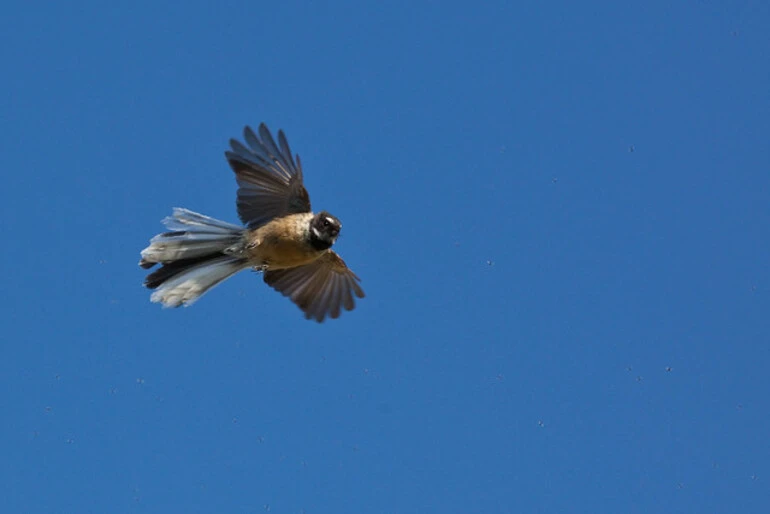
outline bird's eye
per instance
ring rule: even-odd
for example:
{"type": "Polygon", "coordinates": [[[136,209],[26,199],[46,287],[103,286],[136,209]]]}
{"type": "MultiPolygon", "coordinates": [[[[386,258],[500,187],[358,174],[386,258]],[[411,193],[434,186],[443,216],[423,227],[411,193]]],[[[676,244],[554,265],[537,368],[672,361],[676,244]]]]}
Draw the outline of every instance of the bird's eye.
{"type": "Polygon", "coordinates": [[[330,223],[328,219],[324,219],[323,221],[323,225],[324,227],[328,227],[330,224],[330,223]]]}

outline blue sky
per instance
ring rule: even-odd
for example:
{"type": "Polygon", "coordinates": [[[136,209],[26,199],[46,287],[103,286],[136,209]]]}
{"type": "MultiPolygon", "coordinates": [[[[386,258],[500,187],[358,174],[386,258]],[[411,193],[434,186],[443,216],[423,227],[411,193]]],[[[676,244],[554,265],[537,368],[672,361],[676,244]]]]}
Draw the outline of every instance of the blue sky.
{"type": "Polygon", "coordinates": [[[0,21],[0,55],[6,69],[0,88],[4,295],[2,314],[0,500],[3,512],[250,513],[767,512],[770,507],[770,379],[770,201],[770,30],[770,4],[761,1],[619,2],[194,2],[139,2],[12,3],[0,21]],[[220,285],[189,309],[165,310],[149,301],[138,254],[175,205],[235,222],[235,181],[223,155],[228,139],[261,122],[285,130],[294,151],[301,155],[313,207],[330,211],[345,223],[336,248],[362,280],[367,296],[353,312],[319,326],[249,272],[220,285]]]}

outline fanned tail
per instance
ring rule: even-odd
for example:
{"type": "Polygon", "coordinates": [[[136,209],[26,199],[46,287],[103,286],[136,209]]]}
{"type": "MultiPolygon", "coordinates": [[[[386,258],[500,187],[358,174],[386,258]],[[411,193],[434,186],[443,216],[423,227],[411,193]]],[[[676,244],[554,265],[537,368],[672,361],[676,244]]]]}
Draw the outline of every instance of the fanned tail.
{"type": "Polygon", "coordinates": [[[207,291],[230,276],[247,267],[246,261],[239,256],[242,242],[243,227],[221,221],[185,209],[175,208],[172,216],[166,218],[163,222],[170,231],[159,234],[150,241],[150,245],[141,252],[140,267],[150,268],[159,262],[163,266],[147,276],[144,285],[151,289],[156,289],[151,296],[151,301],[161,303],[166,307],[189,306],[207,291]]]}

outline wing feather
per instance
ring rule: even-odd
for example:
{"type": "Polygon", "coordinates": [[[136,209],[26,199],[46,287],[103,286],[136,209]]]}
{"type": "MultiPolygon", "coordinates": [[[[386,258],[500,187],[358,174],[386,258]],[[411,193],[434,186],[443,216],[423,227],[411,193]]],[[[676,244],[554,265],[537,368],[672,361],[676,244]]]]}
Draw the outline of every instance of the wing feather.
{"type": "Polygon", "coordinates": [[[299,156],[293,158],[285,135],[279,130],[279,140],[280,146],[276,144],[267,126],[263,122],[258,129],[258,135],[248,125],[244,130],[244,144],[234,139],[230,141],[230,150],[225,153],[227,159],[236,175],[238,185],[237,206],[239,217],[250,228],[256,228],[275,218],[291,214],[311,211],[309,196],[303,184],[303,177],[299,156]]]}
{"type": "Polygon", "coordinates": [[[354,310],[355,304],[354,296],[362,299],[365,295],[359,284],[360,280],[336,253],[330,250],[310,264],[288,269],[266,271],[264,275],[265,282],[280,293],[289,298],[305,312],[306,318],[321,322],[327,317],[338,318],[343,309],[354,310]]]}

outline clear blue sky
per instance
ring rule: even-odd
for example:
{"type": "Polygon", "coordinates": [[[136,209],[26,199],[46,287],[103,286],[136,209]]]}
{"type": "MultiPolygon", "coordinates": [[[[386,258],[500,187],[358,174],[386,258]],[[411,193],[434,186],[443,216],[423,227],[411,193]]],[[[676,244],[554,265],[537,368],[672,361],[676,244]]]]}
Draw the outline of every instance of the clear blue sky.
{"type": "Polygon", "coordinates": [[[3,277],[0,448],[0,511],[10,513],[520,513],[770,512],[770,143],[770,5],[767,1],[617,2],[137,2],[12,2],[0,18],[0,147],[3,277]],[[234,177],[223,156],[229,138],[262,121],[284,130],[302,160],[313,206],[336,214],[345,224],[336,248],[360,277],[368,296],[355,311],[319,326],[251,273],[241,273],[187,309],[165,310],[150,302],[137,261],[141,250],[175,205],[236,222],[234,177]]]}

